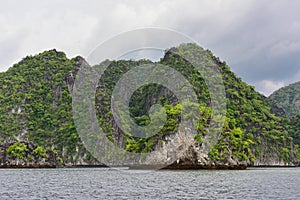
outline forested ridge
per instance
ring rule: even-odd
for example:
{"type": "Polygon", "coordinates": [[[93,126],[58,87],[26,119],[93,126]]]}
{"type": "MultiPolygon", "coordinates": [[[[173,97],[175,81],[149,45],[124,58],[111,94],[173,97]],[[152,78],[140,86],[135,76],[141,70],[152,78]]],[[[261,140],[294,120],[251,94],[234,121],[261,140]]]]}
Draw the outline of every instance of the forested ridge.
{"type": "MultiPolygon", "coordinates": [[[[300,157],[298,153],[299,135],[299,124],[297,118],[289,119],[271,112],[271,107],[266,97],[255,91],[254,87],[248,85],[233,73],[225,62],[214,56],[211,51],[203,49],[195,44],[183,44],[179,46],[167,49],[164,56],[159,62],[155,63],[149,60],[123,60],[113,61],[100,79],[96,94],[96,110],[99,123],[111,141],[117,141],[122,148],[132,152],[148,152],[154,149],[166,136],[174,134],[177,130],[182,107],[175,95],[165,87],[157,84],[148,84],[135,91],[130,100],[130,115],[139,126],[146,126],[150,123],[149,110],[152,105],[158,103],[163,107],[167,115],[167,120],[161,131],[155,135],[144,138],[138,138],[117,128],[110,109],[111,98],[114,87],[123,74],[133,68],[143,64],[161,64],[170,66],[182,74],[194,88],[199,104],[199,122],[197,126],[197,132],[194,136],[195,143],[200,146],[205,138],[211,118],[211,109],[210,92],[202,76],[192,65],[179,55],[184,53],[192,59],[201,59],[217,67],[222,76],[226,94],[226,118],[222,133],[217,143],[210,151],[208,156],[213,160],[221,161],[229,157],[246,162],[250,165],[255,163],[273,159],[287,164],[292,163],[297,164],[300,157]],[[197,50],[198,54],[193,54],[193,49],[197,50]]],[[[86,151],[77,132],[72,116],[72,91],[77,72],[84,59],[80,57],[68,59],[64,53],[51,50],[32,56],[28,56],[5,72],[0,73],[0,143],[31,142],[41,149],[52,150],[57,154],[57,159],[62,164],[76,165],[80,164],[96,164],[97,162],[90,153],[86,151]]],[[[28,159],[21,149],[20,155],[24,160],[28,159]]],[[[154,114],[158,119],[161,115],[161,110],[154,114]]],[[[11,157],[15,155],[7,152],[11,157]]]]}

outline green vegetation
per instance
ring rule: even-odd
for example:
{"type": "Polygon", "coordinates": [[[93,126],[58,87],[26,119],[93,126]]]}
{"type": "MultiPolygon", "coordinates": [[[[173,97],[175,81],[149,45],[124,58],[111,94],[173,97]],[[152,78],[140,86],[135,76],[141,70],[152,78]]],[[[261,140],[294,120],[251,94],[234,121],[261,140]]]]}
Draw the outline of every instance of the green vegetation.
{"type": "MultiPolygon", "coordinates": [[[[223,133],[217,145],[213,148],[209,154],[213,159],[218,160],[230,156],[236,157],[240,160],[249,160],[253,163],[259,154],[266,154],[267,156],[278,155],[283,158],[292,156],[292,152],[287,156],[286,148],[292,149],[290,145],[293,140],[284,127],[284,118],[272,114],[264,96],[255,91],[254,87],[250,86],[245,83],[233,73],[230,70],[226,63],[213,56],[211,52],[202,49],[196,45],[192,44],[187,44],[166,51],[166,53],[159,63],[172,67],[183,75],[189,81],[193,88],[201,105],[199,109],[201,115],[199,119],[198,132],[194,137],[195,141],[201,143],[206,134],[206,130],[209,125],[211,115],[210,100],[210,94],[203,78],[195,68],[178,54],[185,55],[192,59],[200,58],[205,62],[215,61],[210,65],[216,65],[223,76],[227,100],[227,107],[226,122],[223,133]],[[262,146],[271,146],[268,152],[256,151],[262,146]],[[201,51],[200,55],[193,55],[193,48],[201,51]]],[[[154,84],[149,84],[142,87],[135,91],[130,100],[130,113],[137,124],[144,126],[149,124],[150,120],[148,112],[150,107],[155,104],[159,104],[163,106],[167,114],[167,120],[164,126],[160,132],[154,136],[146,138],[135,138],[129,133],[125,133],[125,140],[122,136],[124,133],[114,130],[114,122],[111,117],[110,106],[109,108],[113,88],[122,75],[131,69],[139,65],[150,63],[147,59],[139,61],[113,61],[100,81],[100,88],[97,93],[96,100],[97,113],[100,123],[111,137],[121,145],[125,144],[127,150],[134,152],[142,152],[151,150],[167,135],[174,133],[177,129],[178,124],[181,118],[181,106],[174,95],[165,87],[154,84]]]]}
{"type": "Polygon", "coordinates": [[[294,117],[300,113],[300,82],[296,82],[285,87],[281,88],[270,95],[269,100],[270,98],[274,104],[275,102],[275,105],[284,110],[286,116],[289,117],[294,117]]]}
{"type": "MultiPolygon", "coordinates": [[[[78,57],[71,60],[67,59],[65,54],[54,50],[49,50],[35,56],[28,56],[5,72],[0,74],[0,134],[3,141],[17,141],[17,138],[26,133],[25,137],[36,145],[49,150],[53,145],[65,162],[69,162],[76,153],[76,147],[80,155],[85,153],[82,147],[82,144],[77,134],[71,114],[71,96],[70,91],[72,88],[73,81],[72,77],[78,68],[80,58],[78,57]]],[[[44,155],[40,148],[36,153],[44,155]]]]}
{"type": "Polygon", "coordinates": [[[57,155],[53,150],[47,150],[42,147],[38,146],[38,147],[31,142],[25,142],[27,141],[19,142],[13,142],[9,141],[11,142],[7,142],[0,144],[0,154],[1,166],[4,167],[13,167],[11,166],[18,167],[53,167],[59,165],[64,163],[59,163],[60,159],[57,155]]]}
{"type": "Polygon", "coordinates": [[[8,155],[12,156],[16,158],[20,158],[23,159],[28,150],[26,144],[19,142],[17,142],[12,145],[8,147],[7,151],[8,155]]]}
{"type": "MultiPolygon", "coordinates": [[[[165,56],[157,63],[153,63],[149,60],[129,61],[121,60],[112,62],[99,81],[95,97],[97,117],[100,125],[109,139],[128,151],[135,152],[149,152],[164,139],[178,130],[179,122],[184,118],[193,117],[193,112],[187,112],[182,116],[183,105],[180,104],[176,96],[167,88],[157,84],[147,84],[137,89],[130,98],[129,107],[130,115],[138,126],[145,126],[163,121],[163,113],[166,112],[166,121],[159,132],[153,136],[150,132],[146,132],[146,138],[137,138],[128,131],[124,132],[117,127],[111,112],[111,96],[116,85],[124,73],[135,67],[145,64],[163,64],[173,68],[185,77],[193,87],[199,103],[199,121],[194,139],[197,143],[201,144],[206,136],[212,114],[210,92],[201,74],[188,62],[181,55],[187,56],[192,60],[198,59],[210,66],[214,66],[210,70],[218,70],[222,75],[226,92],[227,102],[226,122],[220,140],[208,154],[213,160],[220,160],[230,157],[253,162],[262,154],[268,156],[277,155],[286,162],[293,160],[294,152],[292,133],[286,127],[287,123],[285,118],[274,115],[264,96],[255,91],[253,87],[246,84],[232,72],[225,62],[222,62],[210,52],[194,44],[185,44],[165,51],[165,56]],[[161,109],[153,113],[151,122],[149,110],[153,104],[161,104],[161,109]],[[268,149],[267,153],[262,149],[268,149]]],[[[34,143],[37,147],[34,151],[34,156],[45,157],[46,148],[55,150],[63,163],[74,163],[80,158],[84,158],[87,163],[93,161],[92,157],[83,146],[76,130],[72,116],[72,90],[77,71],[83,59],[79,57],[72,59],[67,59],[64,53],[52,50],[33,56],[28,56],[5,72],[0,74],[0,136],[3,141],[18,141],[18,138],[22,137],[34,143]]],[[[24,157],[26,149],[22,148],[22,143],[15,143],[9,152],[14,156],[24,157]]],[[[299,124],[293,128],[299,132],[299,124]]]]}
{"type": "MultiPolygon", "coordinates": [[[[294,143],[296,144],[296,148],[299,148],[300,144],[300,88],[300,82],[296,82],[296,83],[288,85],[288,86],[281,88],[270,95],[269,99],[268,97],[270,103],[273,104],[273,109],[275,106],[274,113],[275,113],[280,116],[284,116],[288,117],[283,120],[283,125],[285,129],[293,139],[294,143]],[[281,112],[275,112],[279,110],[281,112]]],[[[288,149],[282,149],[283,153],[282,158],[286,160],[288,156],[286,154],[291,151],[288,149]]],[[[297,149],[298,155],[298,160],[300,161],[299,149],[297,149]]]]}
{"type": "Polygon", "coordinates": [[[47,151],[42,147],[38,147],[34,149],[33,152],[37,157],[41,157],[45,158],[47,154],[47,151]]]}
{"type": "Polygon", "coordinates": [[[198,133],[196,134],[195,134],[194,138],[196,142],[201,143],[203,142],[201,135],[198,133]]]}
{"type": "Polygon", "coordinates": [[[300,145],[300,114],[296,116],[289,119],[286,119],[285,122],[285,126],[289,133],[289,134],[293,139],[295,144],[300,145]]]}

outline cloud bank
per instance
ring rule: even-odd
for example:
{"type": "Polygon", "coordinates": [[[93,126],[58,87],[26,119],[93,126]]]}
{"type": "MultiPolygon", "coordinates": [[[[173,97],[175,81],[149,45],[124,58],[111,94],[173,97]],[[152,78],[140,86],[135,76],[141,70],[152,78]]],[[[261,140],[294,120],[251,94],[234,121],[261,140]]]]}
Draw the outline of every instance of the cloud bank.
{"type": "Polygon", "coordinates": [[[298,10],[300,2],[295,0],[288,1],[280,0],[275,1],[265,0],[260,1],[248,0],[229,0],[225,1],[219,0],[212,1],[206,0],[198,1],[194,0],[188,1],[171,0],[167,1],[140,1],[136,0],[130,1],[90,1],[76,0],[63,2],[58,0],[46,1],[11,1],[2,2],[0,9],[0,71],[4,71],[27,55],[35,54],[44,50],[54,48],[66,52],[69,57],[80,55],[87,57],[94,47],[108,38],[121,32],[143,27],[163,27],[172,29],[188,35],[204,47],[213,51],[215,55],[226,61],[234,72],[248,83],[254,85],[258,90],[266,95],[283,86],[300,80],[300,15],[298,10]]]}

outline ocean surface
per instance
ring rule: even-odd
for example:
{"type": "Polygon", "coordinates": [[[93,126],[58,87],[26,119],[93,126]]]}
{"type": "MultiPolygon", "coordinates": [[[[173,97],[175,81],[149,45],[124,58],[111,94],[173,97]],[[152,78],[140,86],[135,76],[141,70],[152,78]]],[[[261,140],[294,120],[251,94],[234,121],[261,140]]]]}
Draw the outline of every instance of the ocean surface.
{"type": "Polygon", "coordinates": [[[239,171],[152,171],[100,168],[61,168],[57,169],[0,169],[0,199],[74,199],[78,199],[82,200],[89,199],[300,199],[300,168],[257,168],[239,171]]]}

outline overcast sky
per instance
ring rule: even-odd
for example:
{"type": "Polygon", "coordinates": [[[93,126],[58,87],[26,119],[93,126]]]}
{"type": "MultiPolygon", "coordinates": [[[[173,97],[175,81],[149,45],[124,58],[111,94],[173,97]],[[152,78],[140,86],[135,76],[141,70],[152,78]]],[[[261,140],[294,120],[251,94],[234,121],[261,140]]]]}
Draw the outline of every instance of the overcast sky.
{"type": "Polygon", "coordinates": [[[246,82],[255,86],[257,90],[267,95],[281,87],[300,80],[300,1],[272,0],[208,0],[182,1],[174,0],[166,1],[160,0],[102,1],[98,0],[92,1],[75,0],[63,2],[59,0],[43,1],[17,1],[12,0],[1,2],[0,13],[0,71],[4,71],[27,55],[41,52],[45,50],[55,48],[65,52],[69,58],[79,55],[86,57],[95,46],[114,35],[137,28],[148,27],[163,27],[175,30],[185,34],[194,39],[205,48],[210,49],[217,56],[226,61],[234,72],[246,82]]]}

